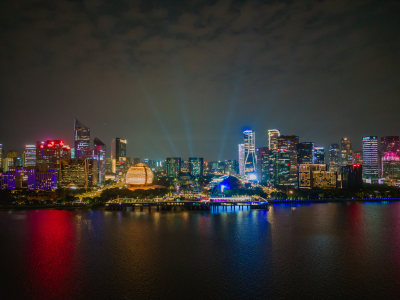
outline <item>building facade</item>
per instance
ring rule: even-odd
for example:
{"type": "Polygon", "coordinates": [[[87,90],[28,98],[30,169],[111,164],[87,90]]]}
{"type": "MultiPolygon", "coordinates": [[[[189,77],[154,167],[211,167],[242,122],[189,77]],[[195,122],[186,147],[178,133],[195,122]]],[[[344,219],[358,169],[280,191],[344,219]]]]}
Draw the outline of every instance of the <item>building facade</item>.
{"type": "Polygon", "coordinates": [[[173,178],[178,178],[181,170],[181,167],[182,161],[180,157],[170,157],[166,159],[165,165],[165,169],[167,177],[172,179],[173,178]]]}
{"type": "Polygon", "coordinates": [[[111,145],[111,155],[112,169],[112,173],[117,174],[127,167],[126,165],[127,157],[127,141],[126,139],[122,139],[117,137],[112,140],[111,145]]]}
{"type": "Polygon", "coordinates": [[[25,149],[23,155],[23,166],[26,167],[36,167],[36,145],[25,145],[25,149]]]}
{"type": "Polygon", "coordinates": [[[325,148],[323,147],[316,147],[314,148],[313,159],[313,163],[316,164],[325,164],[325,148]]]}
{"type": "Polygon", "coordinates": [[[297,164],[312,164],[313,162],[314,144],[311,142],[303,142],[297,144],[297,164]]]}
{"type": "Polygon", "coordinates": [[[340,166],[345,166],[354,164],[353,163],[353,152],[351,140],[347,137],[343,137],[341,141],[340,148],[340,166]]]}
{"type": "Polygon", "coordinates": [[[203,167],[204,163],[204,159],[203,158],[195,157],[189,157],[189,172],[192,177],[199,178],[203,177],[204,173],[203,167]]]}
{"type": "Polygon", "coordinates": [[[252,130],[246,130],[243,132],[244,142],[244,175],[248,180],[252,180],[256,181],[257,179],[257,163],[255,149],[255,132],[252,130]]]}
{"type": "Polygon", "coordinates": [[[267,133],[268,136],[267,145],[270,150],[276,150],[278,147],[278,138],[280,135],[280,131],[276,129],[269,129],[267,133]]]}
{"type": "Polygon", "coordinates": [[[362,140],[362,145],[363,167],[363,178],[367,183],[371,183],[379,179],[379,161],[378,142],[378,138],[375,136],[365,136],[362,140]]]}
{"type": "Polygon", "coordinates": [[[75,158],[85,158],[89,156],[90,156],[90,128],[86,126],[78,120],[76,118],[74,121],[74,140],[75,158]]]}

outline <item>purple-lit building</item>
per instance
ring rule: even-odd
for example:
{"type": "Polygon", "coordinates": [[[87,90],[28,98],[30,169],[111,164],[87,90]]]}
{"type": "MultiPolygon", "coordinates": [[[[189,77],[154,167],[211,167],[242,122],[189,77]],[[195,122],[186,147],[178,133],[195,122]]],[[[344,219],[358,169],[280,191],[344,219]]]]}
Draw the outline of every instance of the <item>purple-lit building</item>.
{"type": "Polygon", "coordinates": [[[35,173],[34,180],[33,185],[34,183],[34,189],[37,190],[44,190],[57,189],[58,175],[58,170],[50,169],[46,172],[39,172],[35,173]]]}
{"type": "Polygon", "coordinates": [[[8,172],[6,173],[0,174],[0,189],[3,190],[15,190],[16,188],[16,178],[15,174],[8,174],[8,172]]]}
{"type": "Polygon", "coordinates": [[[58,178],[58,170],[54,169],[50,169],[46,172],[41,172],[37,169],[31,168],[12,168],[7,172],[0,174],[1,178],[1,189],[4,190],[27,189],[28,190],[48,190],[57,188],[58,178]]]}

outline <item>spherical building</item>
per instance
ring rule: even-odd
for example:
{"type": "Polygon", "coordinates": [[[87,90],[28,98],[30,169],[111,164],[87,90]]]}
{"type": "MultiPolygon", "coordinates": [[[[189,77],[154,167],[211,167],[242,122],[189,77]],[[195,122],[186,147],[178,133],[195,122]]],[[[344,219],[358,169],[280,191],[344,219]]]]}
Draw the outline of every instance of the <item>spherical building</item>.
{"type": "Polygon", "coordinates": [[[153,177],[154,179],[153,173],[149,167],[145,164],[141,163],[139,163],[135,165],[131,167],[130,167],[126,174],[126,184],[131,187],[146,186],[150,186],[153,182],[153,177]]]}

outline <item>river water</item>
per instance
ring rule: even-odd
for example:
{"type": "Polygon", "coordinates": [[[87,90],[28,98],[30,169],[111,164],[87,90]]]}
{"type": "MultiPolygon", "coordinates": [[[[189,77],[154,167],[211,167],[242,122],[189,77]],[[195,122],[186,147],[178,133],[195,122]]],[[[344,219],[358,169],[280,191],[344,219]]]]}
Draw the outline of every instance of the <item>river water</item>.
{"type": "Polygon", "coordinates": [[[203,212],[198,211],[158,212],[128,212],[96,210],[46,210],[0,211],[0,227],[1,281],[2,299],[24,298],[47,299],[126,299],[159,298],[198,299],[311,298],[336,299],[340,297],[353,298],[400,298],[400,202],[387,203],[330,203],[292,206],[274,204],[269,211],[246,210],[203,212]]]}

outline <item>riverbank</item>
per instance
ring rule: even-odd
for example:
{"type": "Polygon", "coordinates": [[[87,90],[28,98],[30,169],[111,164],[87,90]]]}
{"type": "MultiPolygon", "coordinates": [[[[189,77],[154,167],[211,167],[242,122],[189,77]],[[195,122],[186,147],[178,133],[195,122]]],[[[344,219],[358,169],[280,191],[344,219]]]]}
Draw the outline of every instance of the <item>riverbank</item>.
{"type": "MultiPolygon", "coordinates": [[[[102,204],[96,203],[97,204],[81,203],[73,203],[69,204],[63,203],[40,204],[34,203],[36,204],[6,204],[0,205],[0,210],[19,210],[42,209],[57,209],[61,210],[78,209],[84,208],[97,209],[106,209],[106,203],[102,204]]],[[[391,202],[400,201],[400,198],[367,198],[363,199],[272,199],[268,200],[270,205],[277,204],[295,204],[310,203],[308,204],[317,203],[343,203],[356,202],[360,203],[365,202],[391,202]]],[[[138,203],[142,203],[139,200],[138,203]]]]}

